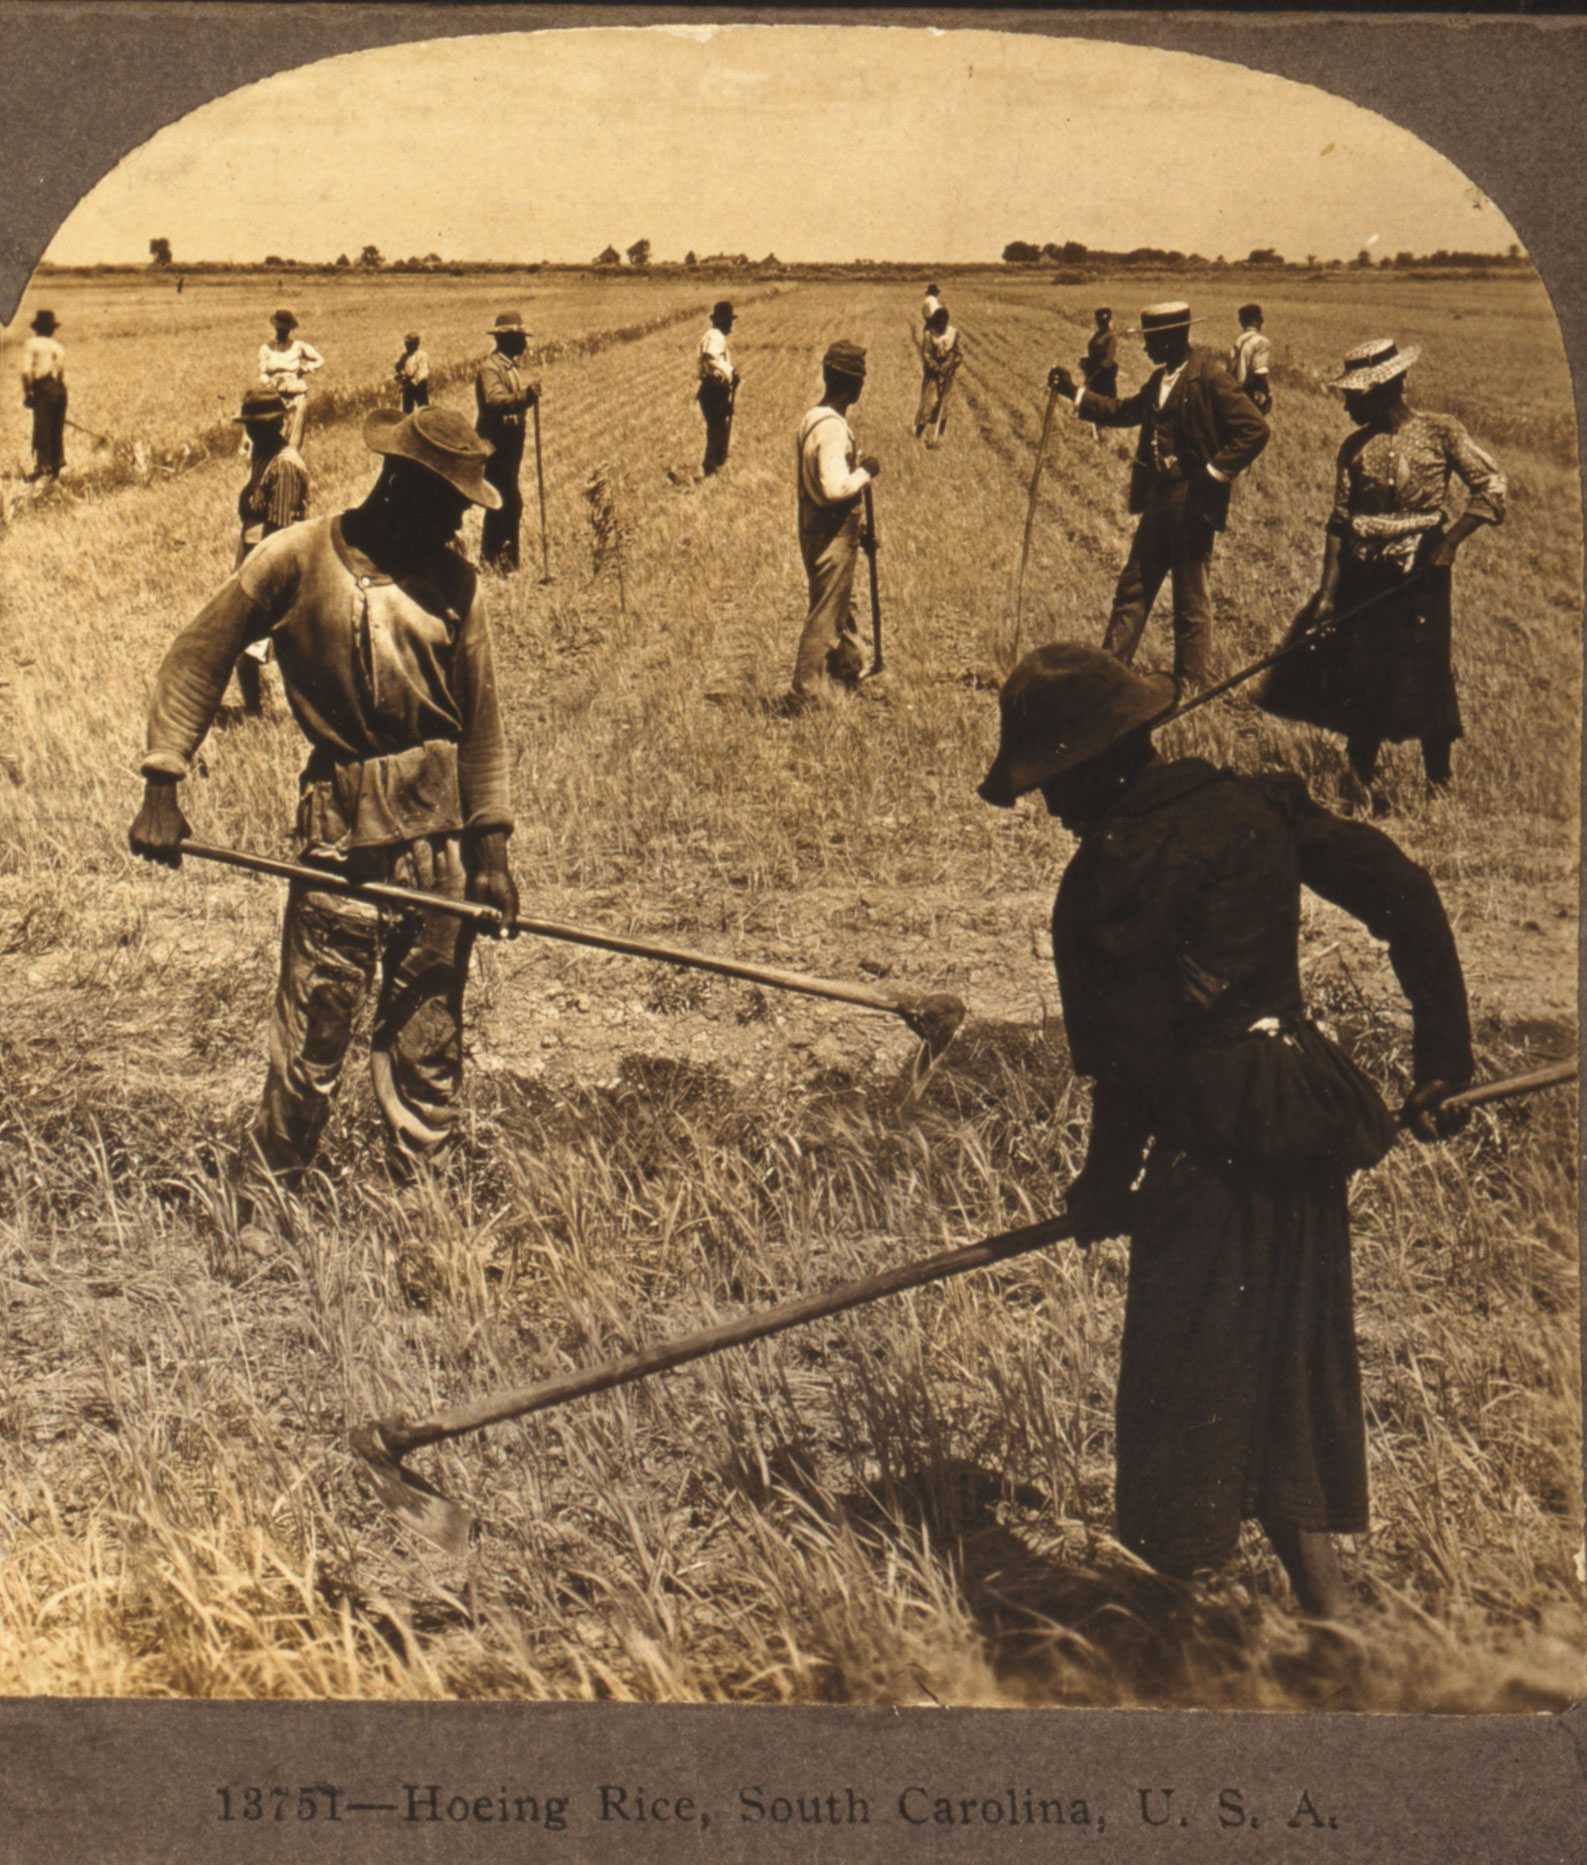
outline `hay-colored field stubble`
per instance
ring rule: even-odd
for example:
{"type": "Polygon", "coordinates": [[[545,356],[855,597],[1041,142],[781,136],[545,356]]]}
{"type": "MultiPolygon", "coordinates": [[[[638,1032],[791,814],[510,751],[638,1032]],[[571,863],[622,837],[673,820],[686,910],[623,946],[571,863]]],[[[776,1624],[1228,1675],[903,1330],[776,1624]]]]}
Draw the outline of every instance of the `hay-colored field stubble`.
{"type": "MultiPolygon", "coordinates": [[[[544,415],[553,571],[490,587],[520,815],[512,850],[528,909],[856,979],[961,992],[975,1019],[916,1105],[895,1092],[911,1039],[892,1021],[529,940],[479,954],[464,1146],[445,1184],[416,1193],[391,1184],[356,1060],[301,1216],[307,1239],[272,1274],[230,1281],[214,1240],[218,1174],[257,1091],[281,900],[270,887],[189,864],[178,878],[138,867],[123,850],[148,685],[164,645],[230,566],[237,462],[26,512],[7,540],[0,841],[0,1267],[10,1345],[0,1382],[0,1690],[204,1695],[525,1696],[1478,1708],[1557,1706],[1582,1688],[1573,1097],[1487,1112],[1448,1148],[1397,1150],[1352,1201],[1376,1528],[1347,1555],[1365,1616],[1359,1639],[1320,1645],[1287,1615],[1282,1580],[1257,1539],[1200,1600],[1179,1602],[1170,1652],[1142,1629],[1155,1588],[1110,1543],[1111,1394],[1124,1280],[1123,1246],[1052,1251],[426,1455],[423,1467],[486,1519],[467,1569],[400,1544],[344,1448],[347,1427],[583,1363],[1055,1209],[1084,1142],[1087,1096],[1067,1070],[1044,924],[1068,843],[1046,818],[977,804],[1046,366],[1079,350],[1090,301],[1131,302],[1116,280],[1079,292],[979,279],[947,285],[969,356],[940,452],[912,448],[914,289],[806,284],[747,308],[734,342],[744,376],[729,472],[700,487],[689,323],[548,364],[544,415]],[[873,373],[854,425],[887,467],[876,493],[890,671],[874,696],[823,719],[775,722],[760,707],[784,688],[804,603],[791,519],[792,431],[834,334],[868,342],[873,373]],[[624,585],[591,574],[582,483],[604,463],[626,524],[624,585]]],[[[1487,1073],[1571,1043],[1580,528],[1559,345],[1536,287],[1350,281],[1267,300],[1279,358],[1277,440],[1239,492],[1214,576],[1225,664],[1267,645],[1313,581],[1341,417],[1313,377],[1378,328],[1427,342],[1426,403],[1462,409],[1511,475],[1513,522],[1470,546],[1457,573],[1458,653],[1467,723],[1456,805],[1424,806],[1408,749],[1392,756],[1396,835],[1439,876],[1462,939],[1487,1073]]],[[[1027,635],[1098,636],[1127,534],[1120,449],[1059,411],[1028,585],[1027,635]]],[[[217,731],[184,800],[199,835],[286,853],[299,739],[282,718],[217,731]]],[[[1404,1086],[1406,1024],[1382,953],[1315,903],[1306,917],[1306,983],[1387,1088],[1404,1086]]],[[[1169,741],[1245,766],[1287,762],[1335,799],[1338,745],[1225,705],[1169,741]]],[[[372,468],[353,421],[310,431],[317,511],[358,497],[372,468]]],[[[643,285],[593,298],[586,328],[640,325],[657,301],[643,285]]],[[[437,323],[431,286],[416,280],[392,325],[437,323]]],[[[1221,344],[1242,287],[1196,293],[1221,344]]],[[[178,436],[187,404],[173,382],[158,420],[178,436]]]]}

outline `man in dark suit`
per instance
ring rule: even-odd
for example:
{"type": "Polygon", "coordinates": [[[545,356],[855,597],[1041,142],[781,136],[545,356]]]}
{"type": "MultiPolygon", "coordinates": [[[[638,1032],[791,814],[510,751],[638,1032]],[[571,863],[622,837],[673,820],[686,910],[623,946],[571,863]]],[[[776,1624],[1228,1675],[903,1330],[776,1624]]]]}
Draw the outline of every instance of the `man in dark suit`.
{"type": "Polygon", "coordinates": [[[1126,663],[1133,660],[1161,583],[1171,577],[1176,676],[1185,688],[1203,687],[1209,678],[1211,619],[1208,573],[1215,534],[1226,527],[1231,481],[1256,459],[1270,436],[1266,420],[1236,384],[1220,358],[1190,346],[1191,312],[1185,303],[1152,305],[1142,312],[1141,327],[1147,353],[1157,368],[1142,388],[1123,400],[1078,386],[1061,365],[1049,373],[1049,386],[1074,400],[1079,417],[1105,427],[1138,427],[1140,432],[1131,473],[1129,511],[1140,519],[1117,585],[1103,647],[1126,663]]]}
{"type": "Polygon", "coordinates": [[[524,374],[520,365],[529,333],[517,311],[499,313],[491,331],[495,347],[476,372],[477,435],[493,449],[491,458],[484,470],[485,478],[501,498],[499,509],[486,509],[481,546],[483,563],[505,575],[520,568],[520,530],[523,508],[519,479],[525,444],[525,415],[539,399],[540,383],[524,374]]]}

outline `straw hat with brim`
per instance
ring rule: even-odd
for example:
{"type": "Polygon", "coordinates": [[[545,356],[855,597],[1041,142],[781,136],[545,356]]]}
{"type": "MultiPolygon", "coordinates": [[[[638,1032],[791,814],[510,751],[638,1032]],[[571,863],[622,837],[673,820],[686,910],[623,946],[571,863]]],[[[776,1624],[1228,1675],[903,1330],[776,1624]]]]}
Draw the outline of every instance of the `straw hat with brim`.
{"type": "Polygon", "coordinates": [[[35,313],[30,326],[35,333],[49,335],[60,327],[53,311],[46,309],[41,309],[35,313]]]}
{"type": "Polygon", "coordinates": [[[1392,339],[1376,339],[1360,345],[1348,352],[1344,359],[1344,374],[1326,385],[1329,389],[1342,393],[1365,391],[1392,380],[1408,371],[1420,357],[1420,347],[1413,345],[1401,351],[1392,339]]]}
{"type": "Polygon", "coordinates": [[[493,451],[478,438],[470,424],[454,410],[429,406],[405,416],[392,410],[378,410],[370,414],[363,429],[366,446],[379,454],[409,460],[441,478],[474,503],[492,511],[502,508],[501,495],[484,479],[484,468],[493,451]]]}
{"type": "Polygon", "coordinates": [[[1143,308],[1140,315],[1140,329],[1143,336],[1156,332],[1189,328],[1195,320],[1187,303],[1180,301],[1167,301],[1143,308]]]}
{"type": "Polygon", "coordinates": [[[520,314],[514,310],[498,314],[489,330],[488,334],[496,335],[515,333],[525,335],[529,334],[520,314]]]}
{"type": "Polygon", "coordinates": [[[830,372],[858,381],[864,379],[866,372],[866,352],[863,346],[849,340],[838,340],[829,345],[823,357],[823,367],[830,372]]]}
{"type": "Polygon", "coordinates": [[[233,424],[243,424],[285,419],[288,413],[287,403],[283,397],[275,391],[260,389],[249,389],[244,394],[239,414],[233,418],[233,424]]]}
{"type": "Polygon", "coordinates": [[[1177,703],[1178,685],[1167,673],[1137,674],[1109,653],[1071,643],[1041,646],[1025,656],[1005,682],[1000,695],[1000,741],[998,753],[977,793],[984,801],[1005,808],[1049,779],[1093,759],[1126,734],[1160,720],[1177,703]]]}

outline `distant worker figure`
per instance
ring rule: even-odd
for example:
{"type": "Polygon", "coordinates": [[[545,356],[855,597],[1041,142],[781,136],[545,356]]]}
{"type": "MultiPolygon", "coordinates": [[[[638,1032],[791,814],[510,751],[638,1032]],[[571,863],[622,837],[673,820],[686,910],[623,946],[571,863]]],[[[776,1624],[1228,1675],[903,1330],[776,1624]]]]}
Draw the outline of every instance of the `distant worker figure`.
{"type": "Polygon", "coordinates": [[[35,466],[26,479],[55,481],[64,467],[64,431],[68,401],[64,370],[64,347],[55,337],[59,325],[52,310],[39,309],[31,321],[32,333],[23,348],[21,378],[24,407],[32,411],[32,447],[35,466]]]}
{"type": "Polygon", "coordinates": [[[539,402],[540,382],[523,374],[519,365],[529,334],[518,311],[498,313],[491,330],[495,347],[479,366],[476,376],[477,433],[493,450],[484,471],[486,480],[500,496],[500,509],[486,509],[482,535],[482,561],[504,575],[520,568],[520,531],[523,508],[519,477],[525,445],[525,413],[539,402]]]}
{"type": "Polygon", "coordinates": [[[308,377],[324,367],[324,358],[304,339],[293,336],[299,320],[289,307],[281,307],[273,315],[274,334],[272,340],[261,344],[259,354],[259,377],[262,384],[282,396],[288,409],[285,436],[288,445],[301,450],[305,429],[308,377]]]}
{"type": "Polygon", "coordinates": [[[1463,733],[1452,665],[1452,567],[1459,545],[1482,525],[1503,522],[1508,488],[1500,470],[1453,416],[1414,411],[1405,400],[1406,375],[1421,353],[1380,338],[1349,351],[1342,376],[1328,386],[1340,392],[1355,430],[1340,447],[1319,590],[1291,627],[1290,640],[1340,617],[1338,631],[1275,665],[1263,682],[1257,701],[1267,712],[1346,734],[1349,766],[1375,816],[1388,813],[1388,800],[1374,782],[1381,742],[1420,738],[1429,797],[1447,793],[1452,780],[1451,747],[1463,733]],[[1458,477],[1468,493],[1458,517],[1450,482],[1458,477]],[[1358,622],[1349,618],[1370,603],[1358,622]]]}
{"type": "MultiPolygon", "coordinates": [[[[241,531],[235,563],[238,567],[264,539],[307,517],[310,488],[309,473],[301,454],[285,440],[286,401],[274,391],[252,388],[245,393],[236,423],[243,426],[249,443],[250,473],[238,501],[241,531]]],[[[234,668],[245,711],[254,717],[263,715],[263,668],[272,653],[268,636],[245,647],[234,668]]]]}
{"type": "Polygon", "coordinates": [[[727,463],[736,390],[741,378],[733,363],[728,340],[736,318],[731,301],[717,301],[698,347],[698,381],[697,398],[706,427],[705,451],[701,470],[704,477],[711,476],[727,463]]]}
{"type": "Polygon", "coordinates": [[[1140,319],[1146,351],[1157,367],[1142,388],[1123,400],[1079,387],[1061,366],[1049,373],[1049,386],[1074,399],[1079,416],[1102,427],[1140,427],[1130,482],[1129,511],[1140,519],[1116,588],[1103,647],[1127,664],[1133,660],[1162,581],[1171,577],[1176,677],[1186,689],[1204,687],[1210,674],[1212,622],[1208,574],[1215,535],[1227,525],[1231,481],[1258,456],[1270,437],[1267,423],[1216,356],[1190,346],[1190,306],[1178,301],[1147,306],[1140,319]]]}
{"type": "Polygon", "coordinates": [[[865,664],[852,611],[852,588],[859,548],[870,548],[870,540],[862,537],[862,493],[882,470],[873,455],[857,460],[857,445],[845,415],[862,394],[866,371],[866,350],[853,341],[839,340],[829,346],[823,359],[824,398],[804,415],[798,430],[796,452],[799,544],[808,580],[809,608],[798,650],[792,685],[794,700],[809,706],[856,688],[865,664]]]}
{"type": "Polygon", "coordinates": [[[1094,311],[1095,328],[1088,341],[1085,353],[1078,361],[1082,379],[1088,389],[1099,395],[1115,396],[1117,392],[1118,370],[1118,339],[1111,326],[1112,307],[1103,306],[1094,311]]]}
{"type": "Polygon", "coordinates": [[[395,360],[394,373],[401,388],[403,413],[411,413],[414,409],[429,406],[429,385],[430,369],[427,354],[420,346],[420,333],[411,331],[405,335],[403,353],[395,360]]]}
{"type": "MultiPolygon", "coordinates": [[[[379,409],[364,423],[364,444],[381,457],[380,475],[361,505],[284,530],[257,547],[171,645],[156,676],[148,726],[144,802],[128,833],[133,853],[175,868],[189,832],[177,791],[210,727],[234,662],[248,642],[272,635],[293,712],[311,745],[298,785],[297,840],[302,859],[355,881],[392,882],[516,915],[519,900],[508,862],[510,772],[479,575],[451,543],[469,503],[493,507],[499,495],[484,481],[485,450],[458,412],[432,407],[405,417],[379,409]]],[[[295,881],[287,898],[263,1097],[233,1177],[241,1248],[265,1257],[279,1249],[279,1193],[296,1185],[315,1155],[363,998],[377,970],[381,981],[371,1036],[371,1078],[396,1161],[418,1164],[442,1155],[455,1129],[463,1063],[463,1009],[474,927],[442,912],[394,913],[295,881]]]]}
{"type": "Polygon", "coordinates": [[[921,337],[923,341],[925,331],[933,314],[942,306],[939,285],[934,281],[928,284],[920,311],[921,326],[922,328],[921,337]]]}
{"type": "Polygon", "coordinates": [[[921,439],[930,427],[933,431],[927,442],[928,447],[935,447],[946,424],[946,402],[962,359],[957,328],[951,324],[947,306],[939,304],[928,320],[921,341],[922,383],[914,430],[915,439],[921,439]]]}
{"type": "Polygon", "coordinates": [[[1230,370],[1237,385],[1241,387],[1265,416],[1272,411],[1272,397],[1270,380],[1271,345],[1263,330],[1264,316],[1260,304],[1248,303],[1239,308],[1240,333],[1231,351],[1230,370]]]}

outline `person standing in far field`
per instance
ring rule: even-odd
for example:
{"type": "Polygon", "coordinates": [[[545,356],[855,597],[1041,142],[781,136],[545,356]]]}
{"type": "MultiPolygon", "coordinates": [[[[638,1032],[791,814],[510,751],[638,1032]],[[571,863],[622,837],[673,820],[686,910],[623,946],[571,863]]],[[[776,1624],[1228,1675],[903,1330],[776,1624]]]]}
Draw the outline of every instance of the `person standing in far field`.
{"type": "Polygon", "coordinates": [[[427,354],[420,346],[421,338],[419,332],[408,332],[404,339],[404,350],[394,363],[394,374],[401,388],[403,413],[411,413],[414,409],[429,406],[429,380],[430,372],[427,354]]]}
{"type": "MultiPolygon", "coordinates": [[[[244,396],[237,423],[243,425],[249,443],[250,473],[238,501],[241,531],[235,565],[240,567],[253,549],[271,535],[303,520],[307,513],[310,490],[309,472],[301,455],[285,440],[284,429],[288,411],[284,398],[272,391],[251,388],[244,396]]],[[[234,668],[246,713],[259,717],[263,711],[262,669],[272,653],[268,637],[245,648],[234,668]]]]}
{"type": "Polygon", "coordinates": [[[809,607],[797,654],[791,690],[796,704],[811,705],[855,689],[866,664],[853,618],[852,591],[858,550],[872,546],[862,535],[862,493],[882,470],[874,456],[857,459],[857,444],[845,416],[864,391],[866,351],[854,342],[842,340],[831,343],[823,358],[824,396],[801,420],[796,445],[799,544],[808,579],[809,607]]]}
{"type": "Polygon", "coordinates": [[[940,308],[941,302],[939,285],[934,281],[928,283],[920,311],[922,338],[935,312],[940,308]]]}
{"type": "Polygon", "coordinates": [[[1140,676],[1103,652],[1066,642],[1029,653],[1002,688],[1000,748],[978,794],[1002,808],[1034,789],[1077,842],[1053,906],[1053,955],[1074,1072],[1094,1082],[1088,1155],[1065,1200],[1078,1246],[1127,1235],[1129,1256],[1116,1410],[1117,1537],[1158,1571],[1184,1580],[1233,1556],[1244,1519],[1261,1523],[1306,1614],[1337,1618],[1350,1602],[1332,1537],[1368,1531],[1367,1457],[1352,1291],[1348,1178],[1386,1156],[1399,1129],[1374,1087],[1306,1013],[1297,961],[1302,887],[1341,907],[1382,941],[1412,1012],[1412,1087],[1399,1119],[1419,1141],[1446,1138],[1466,1117],[1442,1107],[1472,1076],[1469,1011],[1458,951],[1434,882],[1377,829],[1320,809],[1295,775],[1243,776],[1196,759],[1160,760],[1150,730],[1176,704],[1176,685],[1164,675],[1140,676]]]}
{"type": "Polygon", "coordinates": [[[498,313],[491,331],[495,346],[476,372],[475,389],[477,411],[476,432],[492,451],[484,475],[499,496],[499,508],[486,510],[482,535],[482,561],[504,575],[520,568],[520,536],[523,508],[519,477],[525,450],[525,413],[539,402],[540,382],[523,374],[519,365],[529,334],[518,311],[498,313]]]}
{"type": "MultiPolygon", "coordinates": [[[[382,457],[380,476],[359,506],[281,531],[260,544],[171,645],[157,673],[148,726],[144,801],[128,832],[137,856],[177,868],[190,831],[176,793],[212,723],[233,666],[249,642],[272,638],[293,713],[312,747],[299,781],[297,836],[301,861],[357,882],[391,883],[494,908],[504,932],[519,908],[506,848],[513,828],[507,755],[479,574],[452,545],[470,503],[494,509],[500,497],[483,476],[488,452],[456,411],[373,412],[364,425],[365,446],[382,457]]],[[[463,1005],[474,926],[444,912],[393,912],[297,881],[288,896],[263,1098],[233,1176],[241,1249],[268,1258],[280,1248],[281,1192],[298,1184],[315,1154],[361,1004],[377,969],[381,983],[371,1038],[371,1077],[398,1166],[439,1159],[454,1133],[463,1064],[463,1005]]]]}
{"type": "Polygon", "coordinates": [[[734,308],[728,300],[717,301],[698,348],[698,382],[697,397],[706,428],[705,450],[701,477],[710,477],[726,464],[730,443],[735,394],[741,378],[734,365],[728,342],[735,320],[734,308]]]}
{"type": "Polygon", "coordinates": [[[1117,585],[1103,647],[1127,663],[1133,660],[1162,581],[1171,577],[1176,677],[1187,687],[1204,687],[1210,676],[1212,621],[1208,572],[1216,533],[1226,528],[1232,480],[1255,460],[1270,439],[1266,420],[1236,385],[1220,358],[1190,346],[1191,310],[1184,302],[1167,302],[1143,309],[1140,322],[1148,356],[1157,366],[1144,386],[1123,400],[1079,387],[1061,365],[1049,372],[1049,387],[1074,399],[1079,417],[1104,427],[1140,428],[1130,481],[1129,510],[1139,521],[1117,585]]]}
{"type": "Polygon", "coordinates": [[[921,341],[922,383],[913,436],[920,440],[929,428],[935,428],[927,446],[934,447],[946,422],[945,403],[961,361],[958,330],[951,324],[947,307],[939,304],[928,320],[921,341]]]}
{"type": "Polygon", "coordinates": [[[1350,770],[1374,816],[1388,813],[1388,799],[1374,781],[1381,742],[1420,738],[1429,798],[1447,794],[1452,782],[1452,746],[1463,733],[1452,664],[1452,568],[1459,546],[1479,527],[1504,521],[1508,487],[1498,467],[1453,416],[1415,411],[1405,398],[1406,375],[1421,353],[1380,338],[1349,351],[1342,376],[1328,386],[1341,393],[1354,430],[1340,448],[1319,589],[1291,626],[1291,642],[1340,618],[1336,629],[1272,667],[1257,694],[1257,704],[1271,714],[1345,733],[1350,770]],[[1466,489],[1463,508],[1451,494],[1454,478],[1466,489]]]}
{"type": "Polygon", "coordinates": [[[290,307],[281,307],[273,315],[273,339],[262,344],[259,353],[259,376],[262,384],[282,396],[288,410],[285,437],[288,444],[301,451],[306,420],[307,378],[324,366],[324,359],[310,343],[293,335],[299,321],[290,307]]]}
{"type": "Polygon", "coordinates": [[[1273,403],[1270,383],[1271,345],[1263,330],[1264,319],[1262,307],[1254,302],[1240,307],[1238,314],[1240,333],[1231,352],[1230,369],[1235,381],[1247,394],[1264,416],[1271,413],[1273,403]]]}
{"type": "Polygon", "coordinates": [[[1094,314],[1095,327],[1087,343],[1086,351],[1079,361],[1082,379],[1087,389],[1098,395],[1115,396],[1117,392],[1118,370],[1118,340],[1111,323],[1112,312],[1110,307],[1098,307],[1094,314]]]}
{"type": "Polygon", "coordinates": [[[55,480],[64,468],[64,431],[68,401],[64,370],[64,347],[54,336],[59,326],[52,310],[40,309],[31,320],[31,335],[24,346],[21,376],[23,405],[33,413],[32,442],[35,469],[26,476],[29,480],[55,480]]]}

